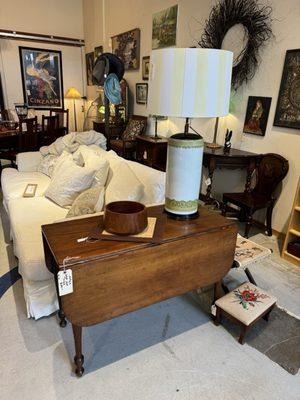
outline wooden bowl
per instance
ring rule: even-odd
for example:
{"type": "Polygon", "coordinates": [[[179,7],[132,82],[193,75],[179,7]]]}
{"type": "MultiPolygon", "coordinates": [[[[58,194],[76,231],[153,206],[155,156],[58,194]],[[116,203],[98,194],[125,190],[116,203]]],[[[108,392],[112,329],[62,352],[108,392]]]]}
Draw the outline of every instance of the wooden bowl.
{"type": "Polygon", "coordinates": [[[132,235],[137,234],[141,232],[146,228],[148,223],[147,218],[147,211],[146,207],[142,204],[137,202],[129,201],[115,201],[117,202],[112,202],[106,205],[104,213],[104,229],[108,232],[113,234],[122,235],[132,235]]]}

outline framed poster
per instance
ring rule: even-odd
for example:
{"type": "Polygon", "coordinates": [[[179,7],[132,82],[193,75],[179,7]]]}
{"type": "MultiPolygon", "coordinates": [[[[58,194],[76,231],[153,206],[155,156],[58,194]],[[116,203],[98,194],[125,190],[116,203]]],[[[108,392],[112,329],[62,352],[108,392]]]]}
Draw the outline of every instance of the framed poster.
{"type": "Polygon", "coordinates": [[[295,49],[293,50],[288,50],[286,54],[283,71],[281,82],[274,119],[274,126],[277,126],[289,128],[300,129],[300,49],[295,49]]]}
{"type": "Polygon", "coordinates": [[[86,57],[86,67],[87,81],[87,85],[89,86],[93,86],[92,78],[92,74],[94,65],[94,52],[90,52],[85,55],[86,57]]]}
{"type": "Polygon", "coordinates": [[[136,86],[136,103],[141,104],[145,104],[147,103],[148,89],[148,84],[146,83],[137,83],[136,86]]]}
{"type": "Polygon", "coordinates": [[[143,80],[149,80],[149,74],[150,60],[150,56],[146,56],[142,58],[142,76],[143,80]]]}
{"type": "Polygon", "coordinates": [[[249,96],[248,101],[243,131],[245,133],[249,133],[261,136],[265,135],[267,124],[270,108],[272,98],[268,97],[263,97],[249,96]]]}
{"type": "Polygon", "coordinates": [[[122,33],[111,38],[112,42],[112,53],[118,56],[124,63],[125,70],[132,70],[139,69],[140,63],[140,29],[137,28],[130,31],[122,33]]]}
{"type": "Polygon", "coordinates": [[[152,20],[152,49],[156,49],[158,48],[174,46],[176,45],[177,25],[178,9],[178,5],[170,7],[154,14],[152,20]]]}
{"type": "Polygon", "coordinates": [[[19,52],[20,58],[22,79],[24,102],[30,108],[45,110],[55,108],[64,108],[63,80],[62,75],[62,58],[61,51],[44,49],[23,47],[19,46],[19,52]]]}

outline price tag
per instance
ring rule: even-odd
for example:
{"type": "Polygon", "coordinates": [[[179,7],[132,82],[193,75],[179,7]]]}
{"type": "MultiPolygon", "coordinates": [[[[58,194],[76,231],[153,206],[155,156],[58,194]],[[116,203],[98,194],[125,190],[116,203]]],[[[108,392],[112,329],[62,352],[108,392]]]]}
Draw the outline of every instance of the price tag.
{"type": "Polygon", "coordinates": [[[63,270],[58,272],[57,276],[58,282],[59,295],[62,296],[73,292],[73,287],[72,270],[70,269],[65,269],[63,270]]]}
{"type": "Polygon", "coordinates": [[[208,177],[205,181],[206,186],[212,185],[211,184],[211,179],[209,178],[208,177]]]}
{"type": "Polygon", "coordinates": [[[211,314],[214,316],[216,316],[216,307],[217,306],[213,305],[211,307],[211,314]]]}

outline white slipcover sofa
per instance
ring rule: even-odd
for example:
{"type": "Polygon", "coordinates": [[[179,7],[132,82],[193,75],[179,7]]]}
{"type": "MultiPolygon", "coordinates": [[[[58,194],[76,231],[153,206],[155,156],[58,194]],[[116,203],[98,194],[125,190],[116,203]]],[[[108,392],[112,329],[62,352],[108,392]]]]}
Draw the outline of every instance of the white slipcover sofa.
{"type": "MultiPolygon", "coordinates": [[[[53,276],[48,270],[45,265],[41,231],[41,226],[58,221],[62,223],[69,210],[61,207],[46,198],[44,194],[50,182],[50,177],[36,171],[43,156],[39,152],[18,153],[17,162],[18,169],[8,168],[3,169],[1,179],[4,206],[9,216],[11,237],[15,255],[18,259],[19,272],[23,278],[24,294],[28,317],[38,318],[49,315],[58,309],[57,296],[53,276]],[[37,183],[36,197],[28,198],[23,197],[23,193],[28,183],[37,183]]],[[[135,162],[122,159],[113,152],[107,152],[102,150],[100,154],[108,159],[111,168],[120,161],[125,161],[144,186],[144,195],[141,201],[146,205],[155,204],[160,204],[164,201],[165,183],[165,173],[153,169],[135,162]]]]}

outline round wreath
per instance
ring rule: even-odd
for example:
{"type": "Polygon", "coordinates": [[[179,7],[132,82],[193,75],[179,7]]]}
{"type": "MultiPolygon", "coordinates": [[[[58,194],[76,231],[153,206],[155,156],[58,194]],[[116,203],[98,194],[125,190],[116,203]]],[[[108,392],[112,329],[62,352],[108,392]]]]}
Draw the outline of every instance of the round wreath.
{"type": "Polygon", "coordinates": [[[269,6],[260,6],[256,0],[221,0],[212,8],[209,18],[206,22],[204,31],[198,44],[204,48],[210,48],[221,49],[224,38],[229,29],[238,24],[242,24],[248,33],[248,40],[246,45],[240,56],[241,58],[239,63],[233,67],[232,80],[232,86],[235,90],[244,83],[252,79],[259,64],[259,50],[273,35],[271,27],[272,20],[271,18],[272,8],[269,6]]]}

